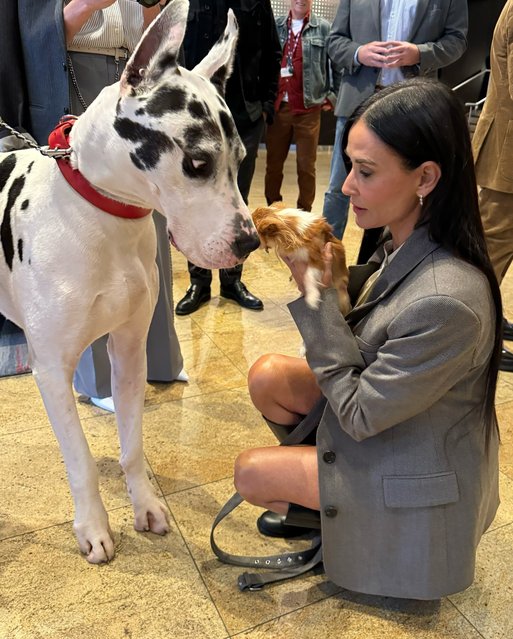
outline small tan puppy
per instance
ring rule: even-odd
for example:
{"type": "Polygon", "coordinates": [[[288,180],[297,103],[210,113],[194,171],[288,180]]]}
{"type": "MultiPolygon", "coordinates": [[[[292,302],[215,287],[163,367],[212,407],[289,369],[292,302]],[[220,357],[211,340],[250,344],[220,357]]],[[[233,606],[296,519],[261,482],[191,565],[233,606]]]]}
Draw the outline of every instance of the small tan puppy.
{"type": "Polygon", "coordinates": [[[347,288],[349,275],[346,263],[344,245],[333,235],[331,225],[320,214],[287,207],[278,201],[270,206],[257,208],[251,215],[264,249],[273,248],[279,257],[285,257],[308,263],[304,282],[306,303],[312,308],[319,308],[321,281],[324,268],[322,252],[326,242],[332,242],[333,263],[332,267],[333,283],[338,292],[340,310],[345,316],[351,309],[347,288]]]}

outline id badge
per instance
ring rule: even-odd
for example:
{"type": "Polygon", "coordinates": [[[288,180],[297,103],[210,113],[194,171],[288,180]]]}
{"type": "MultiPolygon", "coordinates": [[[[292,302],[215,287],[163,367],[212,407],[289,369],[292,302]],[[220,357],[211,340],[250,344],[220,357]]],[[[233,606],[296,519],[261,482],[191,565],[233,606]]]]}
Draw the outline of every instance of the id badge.
{"type": "Polygon", "coordinates": [[[282,67],[280,71],[280,74],[282,78],[285,78],[293,76],[293,67],[282,67]]]}

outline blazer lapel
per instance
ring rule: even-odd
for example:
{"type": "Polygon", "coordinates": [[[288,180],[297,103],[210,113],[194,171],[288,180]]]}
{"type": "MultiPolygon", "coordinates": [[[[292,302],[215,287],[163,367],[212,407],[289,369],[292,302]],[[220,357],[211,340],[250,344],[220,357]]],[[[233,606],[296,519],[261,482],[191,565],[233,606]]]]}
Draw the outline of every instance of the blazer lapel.
{"type": "MultiPolygon", "coordinates": [[[[441,246],[430,239],[427,225],[423,225],[415,230],[402,247],[397,255],[378,278],[366,302],[355,308],[347,315],[346,320],[351,326],[355,325],[377,305],[381,300],[392,292],[409,274],[413,270],[431,253],[441,246]]],[[[369,275],[376,270],[375,263],[375,258],[383,260],[384,250],[381,246],[366,267],[372,264],[373,268],[366,271],[369,275]]],[[[351,279],[347,290],[352,290],[352,284],[351,279]]],[[[353,270],[350,268],[350,278],[353,277],[353,270]]]]}
{"type": "Polygon", "coordinates": [[[370,10],[371,18],[374,22],[376,31],[379,35],[377,40],[382,40],[381,31],[381,0],[375,0],[370,3],[370,10]]]}
{"type": "Polygon", "coordinates": [[[412,41],[420,26],[424,20],[428,7],[430,3],[430,0],[417,0],[417,5],[415,13],[415,16],[407,41],[411,42],[412,41]]]}

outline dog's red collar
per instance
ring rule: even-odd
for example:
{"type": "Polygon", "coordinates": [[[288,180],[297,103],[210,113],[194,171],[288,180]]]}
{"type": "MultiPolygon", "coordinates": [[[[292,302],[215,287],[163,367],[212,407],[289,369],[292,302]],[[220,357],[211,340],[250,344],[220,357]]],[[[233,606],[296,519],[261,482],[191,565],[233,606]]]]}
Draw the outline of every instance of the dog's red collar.
{"type": "MultiPolygon", "coordinates": [[[[151,209],[142,208],[126,204],[116,200],[107,197],[98,192],[85,177],[81,174],[79,170],[73,169],[68,158],[57,158],[56,161],[62,174],[71,187],[85,199],[92,204],[105,212],[118,217],[133,219],[145,217],[151,213],[151,209]]],[[[65,149],[69,148],[69,134],[77,118],[76,116],[64,116],[50,134],[48,140],[49,147],[65,149]]]]}

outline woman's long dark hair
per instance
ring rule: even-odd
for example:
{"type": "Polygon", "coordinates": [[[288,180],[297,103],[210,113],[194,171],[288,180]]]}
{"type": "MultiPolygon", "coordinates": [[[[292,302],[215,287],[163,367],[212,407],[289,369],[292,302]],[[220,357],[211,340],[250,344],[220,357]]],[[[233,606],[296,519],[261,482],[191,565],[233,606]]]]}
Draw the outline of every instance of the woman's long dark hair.
{"type": "Polygon", "coordinates": [[[393,151],[401,158],[406,168],[412,170],[427,161],[435,161],[441,167],[441,177],[435,188],[425,199],[418,225],[427,224],[431,238],[452,253],[482,271],[488,280],[496,312],[495,340],[488,371],[483,413],[487,447],[493,433],[498,431],[495,407],[495,396],[502,344],[502,305],[499,285],[488,255],[479,209],[475,173],[468,125],[463,108],[451,89],[438,81],[419,78],[402,82],[377,92],[361,105],[347,121],[342,142],[345,151],[350,129],[360,118],[393,151]]]}

